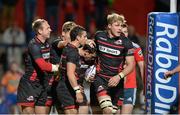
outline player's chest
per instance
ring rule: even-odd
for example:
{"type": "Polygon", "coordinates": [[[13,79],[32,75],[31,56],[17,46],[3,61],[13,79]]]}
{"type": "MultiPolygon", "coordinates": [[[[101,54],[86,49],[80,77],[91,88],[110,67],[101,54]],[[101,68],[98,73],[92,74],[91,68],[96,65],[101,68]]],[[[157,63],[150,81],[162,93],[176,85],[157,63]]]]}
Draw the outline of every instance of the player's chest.
{"type": "Polygon", "coordinates": [[[118,56],[122,54],[124,50],[124,46],[123,45],[122,40],[109,40],[105,41],[99,41],[97,47],[98,45],[98,49],[99,53],[105,53],[111,55],[118,56]]]}
{"type": "Polygon", "coordinates": [[[40,48],[41,50],[40,51],[43,58],[44,59],[49,59],[50,57],[50,45],[48,44],[44,44],[46,45],[41,45],[40,48]]]}

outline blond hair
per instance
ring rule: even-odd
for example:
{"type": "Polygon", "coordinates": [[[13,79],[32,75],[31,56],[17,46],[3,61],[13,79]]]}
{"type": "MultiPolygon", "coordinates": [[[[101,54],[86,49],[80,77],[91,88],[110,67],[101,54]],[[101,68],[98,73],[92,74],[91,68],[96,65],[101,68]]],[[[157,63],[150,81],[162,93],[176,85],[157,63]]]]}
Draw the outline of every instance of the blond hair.
{"type": "Polygon", "coordinates": [[[73,29],[76,25],[75,22],[71,21],[68,21],[64,23],[62,27],[62,31],[65,32],[70,32],[68,31],[72,30],[72,27],[73,29]]]}
{"type": "Polygon", "coordinates": [[[127,22],[126,21],[124,16],[122,15],[120,15],[116,13],[111,13],[113,14],[109,14],[107,17],[107,23],[109,24],[113,24],[115,22],[119,21],[123,23],[127,22]]]}
{"type": "Polygon", "coordinates": [[[48,22],[46,20],[42,19],[37,19],[32,23],[32,27],[33,31],[37,34],[39,29],[43,28],[42,27],[42,23],[48,22]]]}

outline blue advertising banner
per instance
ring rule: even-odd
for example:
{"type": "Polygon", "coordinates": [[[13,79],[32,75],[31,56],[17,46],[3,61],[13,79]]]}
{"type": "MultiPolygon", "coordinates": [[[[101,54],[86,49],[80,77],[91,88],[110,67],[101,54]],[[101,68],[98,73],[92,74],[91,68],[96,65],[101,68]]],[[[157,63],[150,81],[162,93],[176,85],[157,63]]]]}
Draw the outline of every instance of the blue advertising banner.
{"type": "Polygon", "coordinates": [[[179,93],[179,75],[178,73],[167,79],[164,79],[164,72],[174,69],[178,64],[179,62],[179,34],[180,27],[179,22],[180,24],[179,14],[175,13],[163,13],[151,12],[153,13],[148,14],[148,34],[147,45],[146,66],[146,82],[145,86],[146,92],[146,112],[150,114],[154,114],[158,113],[162,114],[169,113],[178,113],[179,93]]]}

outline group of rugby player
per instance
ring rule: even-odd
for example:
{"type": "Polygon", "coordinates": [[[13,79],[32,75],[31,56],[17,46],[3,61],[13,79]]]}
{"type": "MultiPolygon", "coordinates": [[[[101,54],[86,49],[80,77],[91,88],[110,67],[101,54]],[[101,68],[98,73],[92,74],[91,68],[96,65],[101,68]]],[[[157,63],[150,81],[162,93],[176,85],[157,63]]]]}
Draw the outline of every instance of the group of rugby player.
{"type": "Polygon", "coordinates": [[[83,82],[85,78],[94,88],[95,93],[103,114],[128,113],[132,113],[136,98],[136,84],[135,61],[140,68],[142,79],[144,75],[144,60],[142,51],[138,44],[132,42],[127,38],[128,34],[126,21],[123,15],[112,13],[107,16],[107,30],[95,32],[94,40],[87,39],[87,33],[84,28],[72,22],[65,22],[62,28],[62,36],[54,41],[51,45],[47,41],[50,37],[51,29],[47,21],[43,19],[37,19],[32,24],[33,29],[36,34],[35,38],[30,41],[27,50],[25,60],[25,73],[20,81],[18,89],[18,103],[21,113],[28,114],[49,114],[52,104],[55,104],[59,113],[60,113],[59,109],[63,109],[63,113],[68,114],[88,114],[88,103],[86,95],[84,93],[83,82]],[[91,72],[95,69],[95,72],[91,72]]]}

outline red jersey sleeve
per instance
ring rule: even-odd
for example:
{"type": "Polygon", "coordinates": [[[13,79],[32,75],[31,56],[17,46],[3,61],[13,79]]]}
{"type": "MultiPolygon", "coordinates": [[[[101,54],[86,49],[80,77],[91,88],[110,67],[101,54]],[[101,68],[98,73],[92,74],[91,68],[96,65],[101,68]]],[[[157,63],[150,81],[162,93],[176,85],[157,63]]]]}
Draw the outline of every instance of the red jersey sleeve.
{"type": "Polygon", "coordinates": [[[137,62],[140,61],[144,61],[144,57],[142,51],[143,50],[139,47],[140,48],[136,48],[134,51],[134,57],[137,62]]]}

